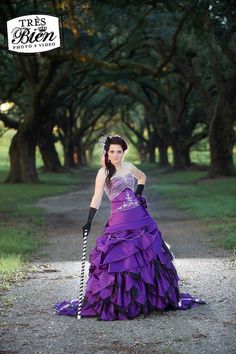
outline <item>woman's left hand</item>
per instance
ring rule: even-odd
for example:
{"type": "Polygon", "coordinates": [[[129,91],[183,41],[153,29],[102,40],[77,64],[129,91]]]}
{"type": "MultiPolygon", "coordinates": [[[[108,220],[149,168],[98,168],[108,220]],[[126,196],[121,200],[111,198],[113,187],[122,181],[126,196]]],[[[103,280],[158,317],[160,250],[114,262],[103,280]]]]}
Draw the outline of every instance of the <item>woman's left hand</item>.
{"type": "Polygon", "coordinates": [[[140,205],[147,209],[148,208],[148,204],[146,198],[141,195],[138,195],[136,196],[140,203],[140,205]]]}

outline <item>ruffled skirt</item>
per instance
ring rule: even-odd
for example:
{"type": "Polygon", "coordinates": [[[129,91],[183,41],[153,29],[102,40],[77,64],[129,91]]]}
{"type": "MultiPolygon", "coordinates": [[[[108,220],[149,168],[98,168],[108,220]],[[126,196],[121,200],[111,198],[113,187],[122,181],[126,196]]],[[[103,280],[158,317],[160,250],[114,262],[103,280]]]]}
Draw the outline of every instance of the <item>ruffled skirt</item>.
{"type": "MultiPolygon", "coordinates": [[[[105,226],[103,234],[96,239],[96,244],[89,257],[90,266],[85,295],[82,304],[81,317],[96,317],[101,320],[130,320],[141,315],[147,316],[152,311],[164,311],[178,309],[185,310],[206,302],[187,293],[180,293],[178,285],[179,278],[173,263],[174,256],[170,251],[169,247],[163,239],[156,223],[144,207],[139,206],[123,211],[112,213],[105,226]]],[[[69,301],[65,300],[54,305],[56,314],[63,315],[76,316],[78,311],[78,299],[69,301]]]]}

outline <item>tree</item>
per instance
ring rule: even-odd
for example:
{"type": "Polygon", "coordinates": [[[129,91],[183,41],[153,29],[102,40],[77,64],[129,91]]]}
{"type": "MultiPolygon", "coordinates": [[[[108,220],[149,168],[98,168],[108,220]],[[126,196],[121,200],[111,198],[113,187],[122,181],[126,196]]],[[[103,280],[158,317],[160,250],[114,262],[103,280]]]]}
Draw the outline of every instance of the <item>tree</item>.
{"type": "Polygon", "coordinates": [[[199,59],[195,49],[190,45],[185,49],[185,56],[176,53],[175,62],[176,67],[183,77],[186,80],[194,87],[201,101],[207,116],[209,131],[208,129],[211,160],[209,175],[210,177],[223,176],[231,176],[235,175],[232,151],[235,140],[235,135],[233,127],[235,121],[236,95],[236,72],[235,65],[236,51],[235,45],[233,45],[234,27],[232,20],[234,17],[233,6],[227,6],[227,2],[218,3],[217,1],[214,2],[204,1],[202,5],[199,3],[198,14],[199,23],[193,22],[194,30],[198,37],[198,42],[196,38],[192,40],[196,45],[201,38],[201,43],[207,46],[207,51],[199,59]],[[229,43],[233,43],[231,47],[224,42],[227,36],[229,43]],[[199,27],[204,36],[200,36],[199,27]],[[201,68],[198,67],[201,60],[201,68]],[[206,78],[210,76],[208,80],[206,78]]]}

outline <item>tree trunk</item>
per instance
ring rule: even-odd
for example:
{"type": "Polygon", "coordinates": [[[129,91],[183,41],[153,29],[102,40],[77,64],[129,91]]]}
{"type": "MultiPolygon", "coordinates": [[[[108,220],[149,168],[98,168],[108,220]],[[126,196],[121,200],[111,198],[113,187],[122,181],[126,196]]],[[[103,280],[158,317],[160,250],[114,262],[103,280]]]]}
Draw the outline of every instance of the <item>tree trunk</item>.
{"type": "Polygon", "coordinates": [[[7,183],[38,183],[39,181],[37,174],[35,159],[35,154],[37,138],[37,130],[32,128],[31,129],[25,124],[27,123],[22,123],[17,132],[14,136],[11,143],[9,151],[10,161],[10,171],[8,176],[5,181],[7,183]]]}
{"type": "Polygon", "coordinates": [[[149,159],[150,163],[156,163],[155,148],[156,147],[152,148],[154,147],[152,146],[149,153],[149,159]]]}
{"type": "Polygon", "coordinates": [[[77,150],[78,166],[86,166],[87,164],[87,160],[85,151],[83,146],[81,142],[81,138],[79,138],[78,141],[77,145],[76,143],[77,150]]]}
{"type": "Polygon", "coordinates": [[[43,170],[45,172],[63,172],[64,170],[59,159],[57,152],[55,148],[55,142],[52,134],[50,130],[46,130],[45,132],[44,128],[41,132],[39,139],[38,146],[44,163],[43,170]]]}
{"type": "Polygon", "coordinates": [[[74,152],[74,145],[70,140],[66,139],[65,143],[63,147],[64,147],[64,167],[67,171],[68,170],[72,168],[75,168],[74,152]]]}
{"type": "Polygon", "coordinates": [[[149,149],[149,162],[152,163],[156,163],[156,156],[155,152],[156,144],[156,136],[155,132],[151,132],[149,135],[149,141],[148,145],[149,149]]]}
{"type": "Polygon", "coordinates": [[[177,132],[173,132],[172,135],[172,141],[173,157],[173,168],[177,170],[178,169],[183,169],[186,167],[184,159],[182,153],[180,143],[180,134],[177,132]]]}
{"type": "Polygon", "coordinates": [[[187,148],[183,149],[182,154],[185,164],[186,167],[190,167],[192,165],[190,157],[190,148],[186,147],[187,148]]]}
{"type": "Polygon", "coordinates": [[[165,142],[161,137],[159,137],[157,145],[158,145],[159,157],[159,163],[160,167],[165,167],[169,166],[168,155],[168,146],[165,142]]]}
{"type": "Polygon", "coordinates": [[[235,176],[235,171],[233,161],[233,147],[235,139],[234,134],[232,114],[230,110],[225,103],[218,103],[218,108],[216,112],[214,117],[211,119],[209,127],[209,142],[210,146],[211,162],[209,172],[209,177],[213,178],[217,176],[235,176]]]}

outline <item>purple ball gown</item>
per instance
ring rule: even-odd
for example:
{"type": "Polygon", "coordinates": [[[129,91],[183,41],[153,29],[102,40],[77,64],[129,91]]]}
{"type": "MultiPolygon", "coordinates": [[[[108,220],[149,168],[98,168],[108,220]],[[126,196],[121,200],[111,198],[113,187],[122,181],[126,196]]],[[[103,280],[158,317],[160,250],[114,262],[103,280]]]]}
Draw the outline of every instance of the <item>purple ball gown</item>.
{"type": "MultiPolygon", "coordinates": [[[[180,293],[178,286],[179,277],[172,261],[174,257],[163,239],[156,223],[148,212],[145,197],[136,197],[134,191],[134,178],[130,172],[127,176],[117,177],[112,177],[110,190],[106,185],[104,189],[111,202],[111,214],[104,228],[103,234],[96,239],[96,244],[89,257],[90,266],[86,289],[81,311],[81,317],[96,317],[101,320],[120,320],[133,319],[142,314],[146,316],[152,311],[164,311],[174,309],[185,310],[206,302],[187,293],[180,293]]],[[[55,313],[60,315],[77,316],[78,300],[64,300],[54,305],[55,313]]]]}

